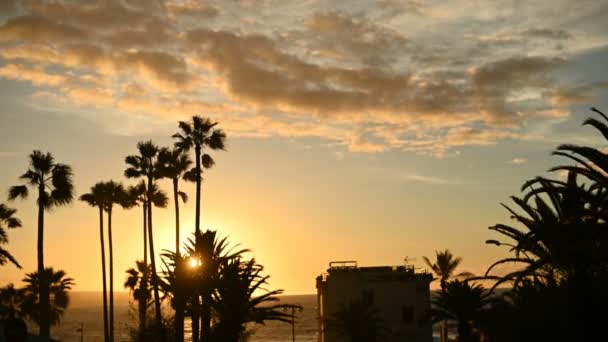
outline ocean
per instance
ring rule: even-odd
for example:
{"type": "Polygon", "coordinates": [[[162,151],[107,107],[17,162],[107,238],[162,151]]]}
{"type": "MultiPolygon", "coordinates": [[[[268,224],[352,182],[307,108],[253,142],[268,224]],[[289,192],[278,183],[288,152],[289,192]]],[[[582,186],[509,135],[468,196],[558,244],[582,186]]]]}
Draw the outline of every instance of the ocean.
{"type": "MultiPolygon", "coordinates": [[[[64,315],[60,324],[52,328],[52,336],[60,341],[71,342],[77,342],[82,340],[86,342],[103,342],[102,297],[100,292],[76,292],[70,292],[70,304],[64,315]]],[[[317,340],[316,295],[299,295],[297,296],[281,296],[281,303],[300,304],[304,309],[300,312],[296,312],[295,341],[312,342],[317,340]]],[[[129,328],[136,326],[137,318],[136,304],[132,303],[129,294],[125,292],[114,293],[116,341],[130,341],[129,334],[129,328]]],[[[278,322],[270,322],[263,326],[259,325],[255,327],[249,341],[254,342],[292,342],[292,329],[290,324],[278,322]]],[[[190,333],[190,323],[186,321],[186,334],[190,333]]]]}

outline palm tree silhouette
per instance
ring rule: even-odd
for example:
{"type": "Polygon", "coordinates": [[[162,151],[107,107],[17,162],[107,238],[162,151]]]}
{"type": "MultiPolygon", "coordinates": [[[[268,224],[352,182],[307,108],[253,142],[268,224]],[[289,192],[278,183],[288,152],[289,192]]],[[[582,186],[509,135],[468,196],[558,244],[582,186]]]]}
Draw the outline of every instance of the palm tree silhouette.
{"type": "Polygon", "coordinates": [[[429,313],[434,323],[451,320],[455,320],[457,324],[459,342],[472,342],[477,341],[475,334],[476,322],[482,318],[490,302],[489,292],[485,291],[480,285],[476,284],[472,285],[465,281],[452,280],[445,283],[444,289],[437,294],[431,301],[432,308],[430,309],[429,313]]]}
{"type": "Polygon", "coordinates": [[[175,148],[179,151],[187,152],[194,148],[195,156],[195,167],[191,176],[196,181],[196,200],[195,223],[195,231],[200,231],[200,212],[201,192],[202,168],[210,168],[214,165],[214,161],[212,157],[203,151],[206,147],[215,150],[224,150],[226,134],[220,129],[214,127],[219,123],[213,122],[207,118],[203,118],[199,116],[193,116],[190,122],[179,121],[179,132],[171,136],[176,139],[175,148]]]}
{"type": "Polygon", "coordinates": [[[455,257],[447,248],[443,251],[435,251],[436,256],[436,260],[433,264],[426,256],[423,256],[423,259],[426,264],[435,274],[439,278],[441,287],[443,289],[448,280],[449,280],[453,277],[466,277],[472,274],[468,272],[463,272],[456,274],[455,273],[462,260],[462,257],[455,257]]]}
{"type": "MultiPolygon", "coordinates": [[[[200,232],[201,191],[202,172],[202,168],[211,168],[214,164],[214,160],[210,155],[204,152],[205,147],[214,150],[223,150],[225,147],[225,142],[226,134],[220,129],[216,129],[217,122],[213,122],[209,119],[198,116],[193,116],[189,122],[183,121],[178,122],[179,131],[171,137],[176,138],[175,147],[177,150],[187,152],[194,148],[195,160],[195,168],[191,172],[196,184],[195,223],[195,232],[200,232]]],[[[193,304],[192,330],[193,332],[193,342],[198,342],[198,336],[199,324],[197,314],[198,298],[193,304]]],[[[209,341],[210,317],[203,317],[202,324],[202,336],[204,341],[209,341]]]]}
{"type": "Polygon", "coordinates": [[[175,336],[177,341],[184,341],[184,319],[186,314],[187,302],[193,296],[195,288],[194,289],[192,275],[194,270],[188,264],[190,257],[171,251],[166,251],[161,255],[163,262],[164,268],[163,272],[164,278],[162,283],[163,291],[171,297],[171,305],[175,311],[174,322],[174,328],[175,336]]]}
{"type": "Polygon", "coordinates": [[[117,204],[123,207],[130,207],[132,205],[127,193],[122,184],[114,182],[113,180],[103,183],[105,189],[106,195],[105,209],[107,213],[108,219],[109,269],[109,332],[110,340],[114,342],[114,307],[113,284],[113,250],[112,227],[112,213],[113,205],[117,204]]]}
{"type": "Polygon", "coordinates": [[[25,297],[23,305],[23,310],[32,321],[40,325],[42,318],[39,311],[40,303],[39,291],[41,279],[48,279],[49,288],[52,301],[49,302],[50,309],[49,324],[54,325],[59,324],[62,316],[69,304],[69,297],[68,292],[74,284],[74,280],[66,276],[65,271],[61,270],[55,271],[50,266],[44,270],[43,276],[41,278],[38,272],[28,273],[23,280],[25,283],[25,297]]]}
{"type": "Polygon", "coordinates": [[[57,206],[67,205],[72,201],[73,197],[72,168],[66,164],[56,163],[53,157],[50,153],[43,153],[35,149],[29,156],[30,164],[28,170],[19,178],[27,182],[26,185],[19,185],[11,187],[9,191],[9,200],[13,200],[17,198],[26,198],[28,195],[28,185],[38,190],[38,199],[37,197],[38,211],[37,266],[38,273],[43,275],[42,282],[42,286],[38,286],[40,301],[39,335],[47,337],[50,336],[51,311],[49,293],[49,287],[48,283],[44,278],[44,211],[49,210],[57,206]]]}
{"type": "Polygon", "coordinates": [[[182,178],[187,181],[195,181],[196,177],[194,172],[190,168],[192,161],[188,155],[182,151],[175,149],[161,148],[158,159],[162,176],[171,180],[173,187],[173,193],[175,209],[176,233],[176,247],[175,251],[179,256],[180,240],[180,230],[179,207],[179,197],[186,204],[188,197],[186,193],[182,191],[179,191],[179,179],[182,178]]]}
{"type": "MultiPolygon", "coordinates": [[[[148,266],[148,259],[147,248],[148,244],[147,237],[147,213],[148,193],[145,180],[142,180],[134,186],[130,186],[127,190],[128,195],[131,205],[135,206],[141,203],[143,218],[143,264],[148,266]]],[[[165,193],[154,184],[151,192],[152,204],[156,207],[164,208],[167,205],[168,199],[165,193]]],[[[142,300],[138,300],[139,324],[139,331],[144,331],[146,324],[146,304],[149,298],[145,298],[142,300]]],[[[144,273],[141,280],[143,283],[147,284],[148,274],[146,272],[150,268],[148,267],[141,268],[144,273]]],[[[144,292],[143,295],[148,295],[152,292],[144,292]]]]}
{"type": "Polygon", "coordinates": [[[13,263],[17,268],[21,269],[20,265],[14,257],[6,250],[1,246],[3,244],[8,244],[8,235],[4,227],[6,224],[6,228],[11,229],[21,227],[21,222],[18,218],[14,217],[16,210],[8,207],[5,205],[0,203],[0,261],[0,265],[3,265],[9,262],[13,263]]]}
{"type": "Polygon", "coordinates": [[[0,288],[0,320],[4,320],[8,318],[15,317],[23,317],[26,315],[22,312],[25,292],[24,294],[24,289],[19,288],[15,288],[13,284],[9,284],[4,287],[0,288]]]}
{"type": "MultiPolygon", "coordinates": [[[[139,155],[131,155],[126,157],[125,161],[128,167],[125,171],[126,178],[135,178],[144,177],[147,181],[146,187],[147,191],[147,198],[153,198],[154,181],[160,177],[157,160],[159,148],[150,141],[137,143],[139,155]]],[[[152,213],[152,201],[147,201],[147,223],[150,253],[150,258],[152,274],[152,280],[154,297],[156,326],[161,328],[162,324],[162,317],[159,292],[159,286],[157,277],[153,238],[152,213]]]]}
{"type": "MultiPolygon", "coordinates": [[[[196,320],[199,301],[199,295],[202,299],[201,312],[201,319],[203,322],[200,340],[207,341],[210,339],[210,328],[212,301],[212,293],[217,287],[220,269],[223,263],[244,253],[250,251],[246,249],[235,250],[229,247],[226,237],[218,239],[216,231],[208,230],[202,233],[200,232],[195,232],[193,238],[190,238],[186,247],[186,252],[193,258],[200,261],[202,266],[196,270],[200,271],[194,275],[196,287],[192,309],[193,323],[196,320]]],[[[199,339],[193,328],[193,341],[199,339]]]]}
{"type": "Polygon", "coordinates": [[[246,332],[246,328],[250,323],[263,324],[268,321],[274,321],[291,322],[292,316],[282,310],[288,308],[302,308],[298,305],[284,304],[275,304],[280,300],[277,296],[281,294],[282,290],[269,291],[264,288],[268,283],[269,276],[263,274],[263,266],[257,264],[255,260],[243,261],[237,256],[224,262],[220,269],[217,287],[213,294],[212,305],[216,321],[213,326],[213,340],[237,342],[242,340],[246,332]]]}
{"type": "Polygon", "coordinates": [[[99,182],[91,187],[90,192],[80,196],[80,200],[85,202],[93,207],[97,207],[99,211],[99,224],[100,234],[101,256],[103,292],[103,312],[104,334],[104,341],[110,341],[109,337],[108,316],[107,290],[105,256],[105,249],[103,227],[103,212],[106,205],[107,197],[107,192],[103,182],[99,182]]]}
{"type": "Polygon", "coordinates": [[[341,303],[338,310],[329,318],[327,323],[328,329],[337,335],[346,338],[351,342],[370,342],[381,341],[386,338],[387,331],[385,326],[385,322],[380,315],[380,312],[372,304],[361,299],[345,303],[341,303]]]}

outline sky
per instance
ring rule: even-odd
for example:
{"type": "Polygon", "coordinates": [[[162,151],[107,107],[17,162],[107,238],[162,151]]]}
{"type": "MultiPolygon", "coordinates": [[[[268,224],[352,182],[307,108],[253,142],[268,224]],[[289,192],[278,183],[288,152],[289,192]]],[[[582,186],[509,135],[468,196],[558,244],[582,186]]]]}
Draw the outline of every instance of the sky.
{"type": "MultiPolygon", "coordinates": [[[[27,155],[34,149],[51,152],[58,162],[72,165],[77,197],[97,182],[111,179],[132,185],[134,181],[123,178],[125,156],[136,153],[136,142],[149,139],[162,146],[170,146],[179,121],[196,114],[213,119],[227,134],[227,150],[211,152],[217,164],[205,174],[202,193],[202,228],[216,230],[233,244],[253,250],[251,256],[264,265],[272,288],[284,288],[287,294],[315,293],[315,279],[333,260],[357,260],[360,265],[400,265],[406,260],[423,268],[422,258],[446,247],[463,258],[462,269],[481,274],[491,263],[506,255],[505,247],[487,246],[484,240],[498,238],[487,227],[510,221],[508,212],[499,205],[518,193],[522,183],[565,161],[550,154],[561,142],[603,146],[604,140],[590,128],[580,127],[592,105],[608,111],[608,30],[605,25],[608,1],[525,1],[360,1],[226,0],[222,1],[132,0],[82,1],[2,0],[0,8],[0,203],[28,166],[27,155]]],[[[47,265],[64,270],[76,280],[76,290],[97,290],[101,288],[98,212],[79,201],[45,214],[45,258],[47,265]]],[[[7,264],[0,273],[0,285],[16,282],[36,267],[36,207],[32,198],[8,204],[16,209],[24,227],[10,231],[8,248],[24,267],[23,271],[7,264]]],[[[125,273],[143,253],[140,209],[115,210],[113,218],[115,289],[121,289],[125,273]]],[[[157,251],[174,248],[174,211],[170,208],[154,210],[154,238],[157,251]]],[[[182,184],[191,197],[181,215],[183,242],[192,235],[194,218],[194,185],[182,184]]],[[[169,181],[160,180],[161,188],[170,190],[169,181]]]]}

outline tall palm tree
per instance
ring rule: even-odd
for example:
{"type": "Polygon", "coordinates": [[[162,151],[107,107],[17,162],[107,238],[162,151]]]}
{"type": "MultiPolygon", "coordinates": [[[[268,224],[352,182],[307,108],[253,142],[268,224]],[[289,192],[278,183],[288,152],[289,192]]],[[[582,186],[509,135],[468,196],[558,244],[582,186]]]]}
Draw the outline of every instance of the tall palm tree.
{"type": "Polygon", "coordinates": [[[456,257],[447,249],[443,251],[435,251],[436,255],[436,260],[433,264],[426,256],[423,256],[423,260],[427,265],[435,274],[439,278],[442,290],[444,288],[447,281],[453,277],[464,277],[472,275],[468,272],[463,272],[456,274],[455,273],[462,260],[462,257],[456,257]]]}
{"type": "MultiPolygon", "coordinates": [[[[128,167],[125,171],[126,178],[137,178],[144,177],[147,182],[146,186],[148,199],[153,197],[154,181],[160,177],[157,160],[159,148],[150,141],[137,143],[139,155],[131,155],[126,157],[125,161],[128,167]]],[[[154,297],[156,326],[161,328],[162,324],[162,317],[159,290],[159,286],[157,277],[153,238],[152,213],[152,201],[147,201],[147,220],[150,255],[150,259],[152,274],[152,280],[154,297]]]]}
{"type": "Polygon", "coordinates": [[[44,274],[41,278],[38,272],[28,273],[23,280],[25,283],[25,297],[23,305],[24,311],[31,320],[40,325],[42,318],[39,311],[40,305],[39,288],[41,283],[41,279],[48,279],[49,288],[52,300],[49,302],[51,310],[50,320],[49,321],[51,325],[59,324],[62,316],[69,305],[69,296],[68,292],[75,283],[73,279],[66,276],[66,272],[62,270],[54,271],[53,268],[49,267],[44,270],[44,274]]]}
{"type": "Polygon", "coordinates": [[[106,342],[110,341],[110,337],[108,323],[108,314],[107,291],[105,256],[105,250],[103,226],[103,213],[107,200],[107,190],[103,182],[99,182],[91,187],[90,192],[80,196],[80,200],[88,204],[93,207],[97,207],[99,211],[99,224],[100,236],[101,254],[102,276],[103,315],[104,331],[104,341],[106,342]]]}
{"type": "Polygon", "coordinates": [[[351,342],[373,342],[385,340],[387,333],[385,322],[380,315],[380,312],[372,304],[361,299],[346,303],[341,303],[339,308],[327,322],[328,329],[337,335],[346,338],[351,342]]]}
{"type": "Polygon", "coordinates": [[[132,205],[127,193],[122,184],[114,182],[112,180],[104,183],[104,187],[107,195],[105,205],[105,209],[107,213],[108,220],[109,268],[109,326],[110,340],[114,342],[114,307],[113,284],[113,250],[112,227],[112,212],[114,204],[117,204],[123,207],[130,207],[132,205]]]}
{"type": "Polygon", "coordinates": [[[18,218],[14,217],[16,210],[8,207],[5,205],[0,203],[0,261],[0,265],[3,265],[8,262],[12,263],[17,267],[21,269],[20,265],[14,257],[6,250],[1,246],[3,244],[8,244],[8,235],[5,230],[5,224],[7,229],[11,229],[21,227],[21,222],[18,218]]]}
{"type": "Polygon", "coordinates": [[[196,183],[196,200],[195,223],[195,231],[200,232],[200,216],[202,168],[209,168],[213,166],[214,162],[213,158],[203,151],[207,148],[214,150],[224,150],[226,134],[220,129],[215,128],[219,123],[213,122],[209,119],[198,116],[193,116],[190,122],[182,121],[179,122],[179,132],[171,136],[176,139],[175,148],[180,151],[188,152],[194,148],[195,160],[195,167],[192,172],[196,183]]]}
{"type": "Polygon", "coordinates": [[[216,231],[208,230],[204,232],[195,232],[193,238],[189,239],[186,251],[191,257],[201,262],[202,267],[195,269],[200,271],[194,275],[194,281],[196,285],[196,291],[193,297],[192,315],[193,329],[193,341],[199,339],[207,342],[210,338],[210,329],[212,301],[212,294],[218,283],[220,270],[222,264],[231,259],[239,256],[248,251],[247,249],[234,250],[234,248],[230,248],[226,237],[219,239],[216,231]],[[196,336],[194,325],[198,320],[199,295],[202,301],[200,316],[202,323],[202,327],[201,336],[196,336]]]}
{"type": "MultiPolygon", "coordinates": [[[[146,185],[146,181],[142,180],[134,186],[130,186],[127,190],[128,196],[132,206],[141,204],[143,217],[143,265],[148,265],[148,259],[147,248],[148,244],[147,237],[147,217],[148,191],[146,185]]],[[[168,199],[165,193],[154,184],[151,193],[152,205],[162,208],[166,207],[168,199]]],[[[149,298],[144,298],[138,301],[139,323],[139,331],[143,331],[146,326],[146,304],[149,298]]],[[[142,277],[141,281],[145,284],[148,284],[148,275],[147,270],[150,268],[145,266],[142,270],[142,277]]],[[[148,295],[152,292],[142,292],[142,295],[148,295]]],[[[143,286],[145,289],[147,286],[143,286]]]]}
{"type": "Polygon", "coordinates": [[[196,179],[194,174],[190,169],[192,161],[188,155],[181,150],[175,149],[161,148],[158,159],[162,176],[171,180],[173,187],[173,193],[175,209],[176,233],[175,242],[176,244],[175,251],[179,256],[180,240],[180,228],[179,205],[179,199],[180,197],[185,204],[188,198],[186,193],[182,191],[179,191],[179,179],[182,178],[187,181],[195,181],[196,179]]]}
{"type": "MultiPolygon", "coordinates": [[[[203,151],[207,148],[214,150],[223,150],[225,147],[225,142],[226,134],[220,129],[216,129],[218,122],[213,122],[209,119],[198,116],[193,116],[190,121],[180,121],[178,127],[179,131],[171,137],[176,138],[175,149],[182,151],[187,152],[194,148],[195,160],[195,167],[191,172],[196,183],[195,223],[195,232],[200,232],[201,191],[202,172],[202,168],[210,168],[214,165],[214,161],[212,157],[203,151]]],[[[210,320],[203,319],[203,341],[209,341],[210,320]]],[[[198,342],[198,320],[193,318],[193,324],[192,326],[194,338],[193,342],[198,342]]],[[[198,303],[194,302],[193,314],[196,315],[198,303]]]]}
{"type": "MultiPolygon", "coordinates": [[[[29,156],[30,164],[28,170],[19,178],[27,182],[25,185],[19,185],[11,187],[9,191],[9,200],[13,200],[17,198],[26,198],[28,195],[28,185],[38,190],[37,198],[38,210],[37,264],[38,274],[45,275],[44,256],[44,211],[49,210],[57,206],[67,205],[72,201],[73,197],[72,168],[66,164],[56,163],[53,157],[50,153],[43,153],[35,149],[29,156]]],[[[49,293],[49,284],[43,277],[41,285],[43,285],[38,287],[40,300],[40,307],[39,334],[46,337],[50,336],[51,316],[51,311],[49,293]]]]}
{"type": "Polygon", "coordinates": [[[297,305],[285,304],[277,304],[280,300],[277,296],[281,294],[282,290],[269,291],[264,288],[268,283],[269,276],[263,274],[263,266],[257,264],[255,260],[243,261],[237,256],[224,262],[220,270],[217,287],[213,294],[212,305],[216,321],[213,326],[213,341],[240,342],[246,333],[247,324],[263,324],[268,321],[291,322],[292,316],[283,310],[301,307],[297,305]]]}

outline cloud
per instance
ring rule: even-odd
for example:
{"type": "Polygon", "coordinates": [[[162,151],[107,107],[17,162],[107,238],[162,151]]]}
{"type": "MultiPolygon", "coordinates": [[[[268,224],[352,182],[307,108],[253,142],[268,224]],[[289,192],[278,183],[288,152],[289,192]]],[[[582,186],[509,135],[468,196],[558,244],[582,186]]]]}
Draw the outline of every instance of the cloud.
{"type": "Polygon", "coordinates": [[[509,164],[520,165],[525,164],[529,161],[525,158],[514,158],[508,162],[509,164]]]}
{"type": "Polygon", "coordinates": [[[61,42],[78,41],[87,38],[87,33],[80,29],[70,25],[59,23],[42,16],[27,15],[22,17],[11,18],[0,27],[0,41],[17,40],[24,40],[30,42],[61,42]]]}
{"type": "Polygon", "coordinates": [[[416,174],[409,174],[402,177],[402,179],[406,181],[416,182],[435,185],[449,185],[458,184],[458,182],[456,182],[442,178],[433,176],[429,176],[416,174]]]}
{"type": "MultiPolygon", "coordinates": [[[[398,2],[390,0],[371,4],[332,4],[319,9],[292,3],[251,2],[245,3],[186,1],[98,1],[83,3],[63,1],[28,0],[19,4],[19,16],[8,15],[0,25],[0,78],[31,82],[42,93],[53,94],[61,105],[85,106],[92,110],[169,120],[203,112],[221,120],[232,134],[244,136],[318,137],[352,152],[379,153],[392,149],[440,157],[450,155],[450,149],[461,146],[488,146],[506,139],[521,139],[526,122],[532,119],[567,116],[571,105],[590,101],[599,85],[580,83],[565,85],[554,75],[569,64],[569,45],[557,55],[552,47],[558,42],[584,42],[575,29],[564,31],[556,23],[518,22],[513,17],[496,19],[493,5],[478,13],[470,14],[470,7],[423,4],[418,1],[398,2]],[[243,6],[257,9],[246,15],[249,24],[235,27],[244,18],[234,13],[243,6]],[[546,48],[546,40],[552,40],[551,50],[546,48]]],[[[596,44],[606,39],[595,36],[596,44]]]]}

